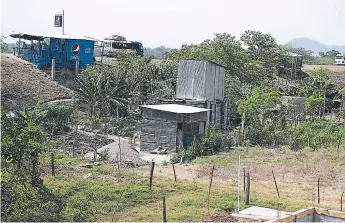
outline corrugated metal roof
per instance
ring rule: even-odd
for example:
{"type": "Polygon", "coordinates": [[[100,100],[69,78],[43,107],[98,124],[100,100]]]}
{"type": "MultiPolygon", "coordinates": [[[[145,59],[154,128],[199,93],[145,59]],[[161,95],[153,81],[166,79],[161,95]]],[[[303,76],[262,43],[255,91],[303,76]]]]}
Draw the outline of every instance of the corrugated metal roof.
{"type": "Polygon", "coordinates": [[[169,112],[181,114],[187,114],[203,112],[210,110],[210,109],[201,108],[189,106],[182,105],[176,104],[162,104],[158,105],[141,105],[141,107],[148,108],[156,110],[164,111],[169,112]]]}
{"type": "Polygon", "coordinates": [[[296,53],[288,52],[287,52],[283,55],[294,57],[302,57],[304,56],[296,53]]]}
{"type": "Polygon", "coordinates": [[[16,33],[9,35],[14,38],[18,38],[29,39],[29,40],[34,39],[34,40],[39,39],[49,38],[64,39],[84,40],[96,41],[97,40],[89,37],[81,36],[76,36],[64,34],[49,34],[37,33],[27,32],[25,33],[16,33]]]}

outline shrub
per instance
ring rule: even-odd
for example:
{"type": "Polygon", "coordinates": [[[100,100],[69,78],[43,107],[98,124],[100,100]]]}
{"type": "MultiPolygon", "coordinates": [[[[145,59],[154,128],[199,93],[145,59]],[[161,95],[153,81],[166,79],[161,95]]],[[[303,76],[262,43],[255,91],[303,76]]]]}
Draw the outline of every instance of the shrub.
{"type": "Polygon", "coordinates": [[[13,181],[1,182],[1,220],[5,222],[55,222],[61,220],[61,213],[63,206],[62,201],[59,197],[55,195],[49,190],[43,186],[39,187],[33,187],[28,181],[24,180],[24,182],[13,181]]]}
{"type": "Polygon", "coordinates": [[[214,127],[209,125],[206,129],[206,133],[204,137],[200,139],[194,141],[191,146],[175,154],[171,158],[171,163],[177,163],[181,161],[181,156],[183,162],[189,162],[200,156],[212,155],[219,152],[229,150],[233,146],[234,142],[233,138],[229,135],[225,135],[220,132],[222,131],[216,131],[214,127]]]}

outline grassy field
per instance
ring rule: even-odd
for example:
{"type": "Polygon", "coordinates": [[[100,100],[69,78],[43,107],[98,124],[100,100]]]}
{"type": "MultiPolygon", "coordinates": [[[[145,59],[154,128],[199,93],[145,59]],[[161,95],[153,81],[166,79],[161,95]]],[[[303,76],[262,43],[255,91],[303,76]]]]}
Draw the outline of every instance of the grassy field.
{"type": "Polygon", "coordinates": [[[77,209],[83,220],[112,221],[162,221],[162,196],[166,195],[167,209],[167,216],[169,221],[197,221],[208,215],[208,191],[211,167],[214,163],[216,168],[215,175],[211,191],[210,208],[210,214],[218,213],[222,214],[237,211],[237,169],[238,155],[241,155],[241,177],[240,181],[241,195],[241,209],[245,208],[243,186],[243,167],[251,176],[251,194],[250,205],[261,206],[289,211],[293,211],[312,205],[312,194],[316,192],[318,177],[321,181],[320,193],[321,197],[321,205],[315,204],[317,206],[340,210],[340,194],[345,188],[345,149],[328,148],[317,151],[304,150],[296,153],[288,149],[277,150],[257,148],[237,148],[229,153],[199,158],[189,164],[175,164],[177,182],[174,182],[173,170],[171,165],[163,166],[156,165],[154,175],[152,191],[149,190],[149,165],[134,169],[123,169],[119,172],[116,167],[106,164],[89,169],[80,167],[81,160],[74,161],[70,158],[60,157],[56,176],[52,177],[47,174],[44,178],[45,185],[60,195],[67,204],[67,212],[74,214],[77,209]],[[272,176],[272,169],[275,173],[280,193],[280,199],[278,199],[272,176]]]}

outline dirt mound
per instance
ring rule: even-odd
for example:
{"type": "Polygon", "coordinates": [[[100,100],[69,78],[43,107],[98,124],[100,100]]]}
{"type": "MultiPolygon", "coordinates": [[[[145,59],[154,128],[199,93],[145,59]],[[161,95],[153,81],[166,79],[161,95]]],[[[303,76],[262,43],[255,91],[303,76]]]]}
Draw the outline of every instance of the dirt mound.
{"type": "Polygon", "coordinates": [[[73,92],[51,80],[46,74],[31,64],[12,55],[6,54],[1,54],[1,106],[8,110],[19,109],[23,106],[26,107],[32,107],[38,102],[46,102],[55,100],[72,98],[73,92]]]}

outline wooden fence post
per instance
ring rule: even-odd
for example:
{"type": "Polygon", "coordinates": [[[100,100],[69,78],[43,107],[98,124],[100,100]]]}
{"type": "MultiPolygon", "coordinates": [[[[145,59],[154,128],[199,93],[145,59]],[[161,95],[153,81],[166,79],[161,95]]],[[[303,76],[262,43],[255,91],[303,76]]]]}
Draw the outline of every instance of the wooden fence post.
{"type": "Polygon", "coordinates": [[[51,156],[51,162],[52,176],[55,176],[55,172],[54,159],[54,154],[52,151],[51,156]]]}
{"type": "Polygon", "coordinates": [[[249,205],[250,195],[250,174],[248,171],[247,176],[247,184],[246,193],[246,197],[245,204],[248,205],[249,205]]]}
{"type": "Polygon", "coordinates": [[[213,176],[215,167],[215,165],[213,164],[211,172],[210,181],[210,183],[208,193],[208,215],[210,215],[210,196],[211,188],[213,180],[213,176]]]}
{"type": "Polygon", "coordinates": [[[318,204],[320,204],[320,178],[318,178],[318,204]]]}
{"type": "Polygon", "coordinates": [[[275,184],[276,189],[278,197],[280,198],[280,196],[277,184],[273,170],[272,169],[272,173],[275,184]]]}
{"type": "Polygon", "coordinates": [[[155,162],[152,161],[150,175],[150,185],[149,183],[150,191],[152,189],[152,185],[153,175],[154,170],[155,162]]]}
{"type": "Polygon", "coordinates": [[[97,158],[97,154],[96,143],[94,143],[94,157],[93,161],[96,162],[97,158]]]}
{"type": "Polygon", "coordinates": [[[167,222],[166,211],[166,205],[165,196],[163,196],[163,223],[166,223],[167,222]]]}
{"type": "Polygon", "coordinates": [[[172,164],[174,175],[174,179],[176,183],[177,181],[176,174],[174,164],[172,164]]]}

